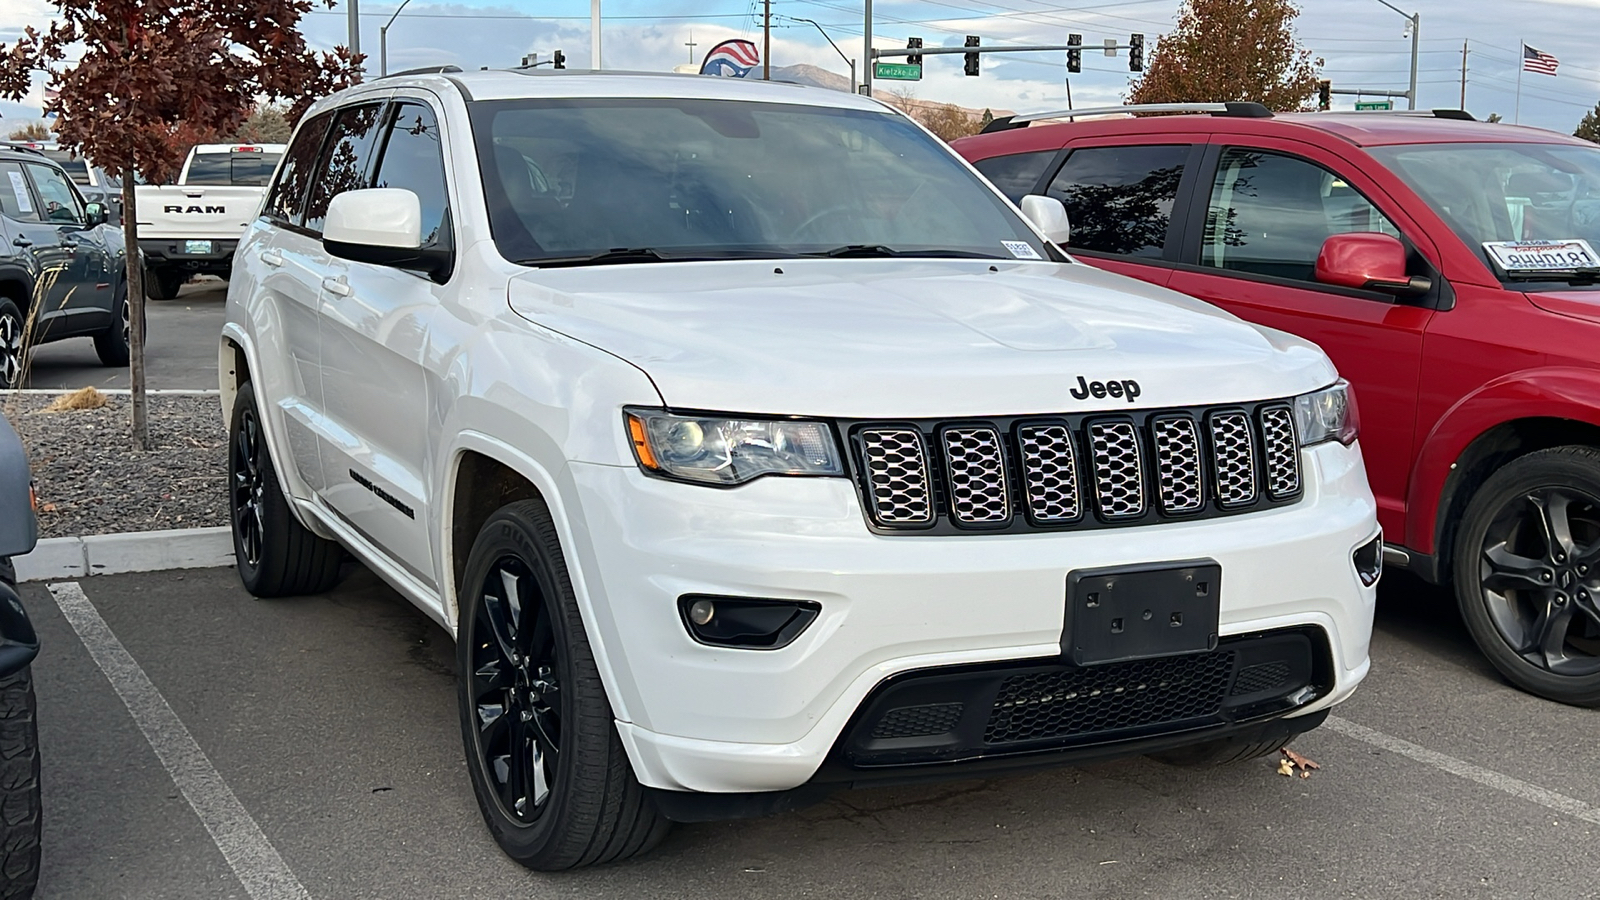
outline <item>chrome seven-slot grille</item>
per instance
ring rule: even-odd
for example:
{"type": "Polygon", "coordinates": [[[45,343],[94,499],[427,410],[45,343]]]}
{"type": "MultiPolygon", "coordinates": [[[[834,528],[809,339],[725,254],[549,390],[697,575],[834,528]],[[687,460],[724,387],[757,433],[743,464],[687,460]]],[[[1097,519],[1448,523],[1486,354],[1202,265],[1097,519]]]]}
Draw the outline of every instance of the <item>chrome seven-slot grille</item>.
{"type": "Polygon", "coordinates": [[[1020,417],[939,422],[846,423],[854,465],[872,527],[880,531],[938,533],[1107,527],[1230,514],[1294,503],[1303,491],[1294,412],[1284,400],[1222,407],[1049,417],[1020,417]]]}

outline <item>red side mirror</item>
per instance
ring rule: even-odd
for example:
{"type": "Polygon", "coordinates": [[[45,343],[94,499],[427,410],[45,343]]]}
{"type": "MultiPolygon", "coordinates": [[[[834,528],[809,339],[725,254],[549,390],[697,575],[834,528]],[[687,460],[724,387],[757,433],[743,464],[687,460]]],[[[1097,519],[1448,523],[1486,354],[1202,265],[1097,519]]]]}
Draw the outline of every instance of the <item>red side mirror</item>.
{"type": "Polygon", "coordinates": [[[1432,287],[1429,279],[1406,275],[1406,249],[1398,239],[1388,234],[1368,232],[1333,234],[1322,244],[1315,266],[1316,281],[1332,285],[1410,295],[1425,293],[1432,287]]]}

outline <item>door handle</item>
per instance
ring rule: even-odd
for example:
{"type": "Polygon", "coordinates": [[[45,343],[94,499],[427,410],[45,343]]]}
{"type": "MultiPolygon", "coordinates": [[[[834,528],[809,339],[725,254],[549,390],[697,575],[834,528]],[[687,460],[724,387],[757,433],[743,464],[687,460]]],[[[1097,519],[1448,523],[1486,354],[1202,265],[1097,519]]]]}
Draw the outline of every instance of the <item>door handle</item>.
{"type": "Polygon", "coordinates": [[[325,277],[321,283],[323,288],[330,293],[341,297],[348,296],[353,292],[349,285],[343,278],[325,277]]]}
{"type": "Polygon", "coordinates": [[[281,255],[274,251],[269,250],[261,252],[260,259],[264,264],[275,267],[282,266],[284,261],[281,255]]]}
{"type": "Polygon", "coordinates": [[[21,248],[31,247],[33,243],[31,240],[24,236],[18,235],[12,242],[14,246],[21,248]]]}

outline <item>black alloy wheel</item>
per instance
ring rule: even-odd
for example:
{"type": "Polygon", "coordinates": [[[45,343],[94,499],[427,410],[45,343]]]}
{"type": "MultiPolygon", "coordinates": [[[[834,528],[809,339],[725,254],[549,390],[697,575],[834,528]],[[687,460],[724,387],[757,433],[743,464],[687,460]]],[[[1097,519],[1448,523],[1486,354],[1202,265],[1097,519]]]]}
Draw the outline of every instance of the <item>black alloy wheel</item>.
{"type": "Polygon", "coordinates": [[[497,559],[483,581],[469,643],[473,661],[472,692],[476,720],[480,723],[478,751],[485,772],[491,776],[503,813],[520,824],[532,824],[547,809],[560,764],[562,727],[561,690],[564,663],[558,654],[550,609],[527,565],[514,555],[497,559]]]}
{"type": "Polygon", "coordinates": [[[464,748],[473,789],[486,825],[504,853],[523,865],[536,870],[561,870],[616,861],[647,851],[663,838],[670,826],[633,773],[589,641],[553,521],[542,499],[514,501],[492,514],[481,528],[465,563],[457,620],[458,701],[464,748]]]}
{"type": "Polygon", "coordinates": [[[1542,486],[1505,503],[1493,519],[1481,543],[1480,578],[1484,602],[1491,619],[1505,643],[1526,661],[1557,675],[1580,676],[1600,673],[1600,524],[1600,500],[1574,488],[1542,486]]]}
{"type": "Polygon", "coordinates": [[[266,530],[263,507],[266,485],[263,458],[265,452],[256,410],[253,405],[239,411],[237,427],[230,443],[230,484],[234,532],[238,542],[241,562],[255,568],[260,565],[266,530]]]}
{"type": "Polygon", "coordinates": [[[1560,447],[1519,457],[1494,474],[1470,502],[1458,539],[1455,572],[1457,593],[1468,628],[1493,664],[1516,685],[1552,700],[1586,706],[1600,705],[1600,452],[1584,447],[1560,447]]]}
{"type": "Polygon", "coordinates": [[[131,312],[125,283],[117,292],[113,305],[113,322],[106,330],[94,336],[94,346],[102,365],[110,367],[119,367],[128,365],[130,360],[131,336],[131,312]]]}
{"type": "Polygon", "coordinates": [[[0,298],[0,388],[11,388],[20,387],[23,375],[25,342],[25,321],[19,308],[10,299],[0,298]]]}

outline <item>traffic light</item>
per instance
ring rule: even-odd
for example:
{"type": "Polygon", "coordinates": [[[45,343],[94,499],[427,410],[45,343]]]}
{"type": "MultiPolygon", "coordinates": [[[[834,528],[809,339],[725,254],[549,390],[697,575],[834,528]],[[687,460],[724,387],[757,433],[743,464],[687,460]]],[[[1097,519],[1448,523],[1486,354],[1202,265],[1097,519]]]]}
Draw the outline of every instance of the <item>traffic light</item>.
{"type": "MultiPolygon", "coordinates": [[[[909,37],[907,44],[907,48],[911,50],[920,50],[923,46],[923,39],[919,37],[909,37]]],[[[907,57],[907,63],[916,66],[921,66],[923,62],[923,56],[919,53],[913,53],[907,57]]]]}
{"type": "MultiPolygon", "coordinates": [[[[979,62],[980,54],[974,52],[964,53],[964,73],[968,76],[979,76],[979,62]]],[[[975,48],[980,45],[980,36],[967,35],[964,47],[975,48]]]]}
{"type": "Polygon", "coordinates": [[[1129,46],[1129,70],[1133,72],[1141,72],[1144,68],[1144,49],[1145,35],[1136,33],[1130,35],[1129,46]]]}
{"type": "Polygon", "coordinates": [[[1081,47],[1083,40],[1081,34],[1069,34],[1067,42],[1069,46],[1067,53],[1067,72],[1072,73],[1080,73],[1082,69],[1081,47]]]}
{"type": "Polygon", "coordinates": [[[1318,80],[1318,109],[1321,111],[1327,111],[1331,109],[1331,81],[1326,79],[1318,80]]]}
{"type": "Polygon", "coordinates": [[[565,69],[565,56],[562,50],[555,50],[553,54],[553,68],[558,69],[565,69]]]}

